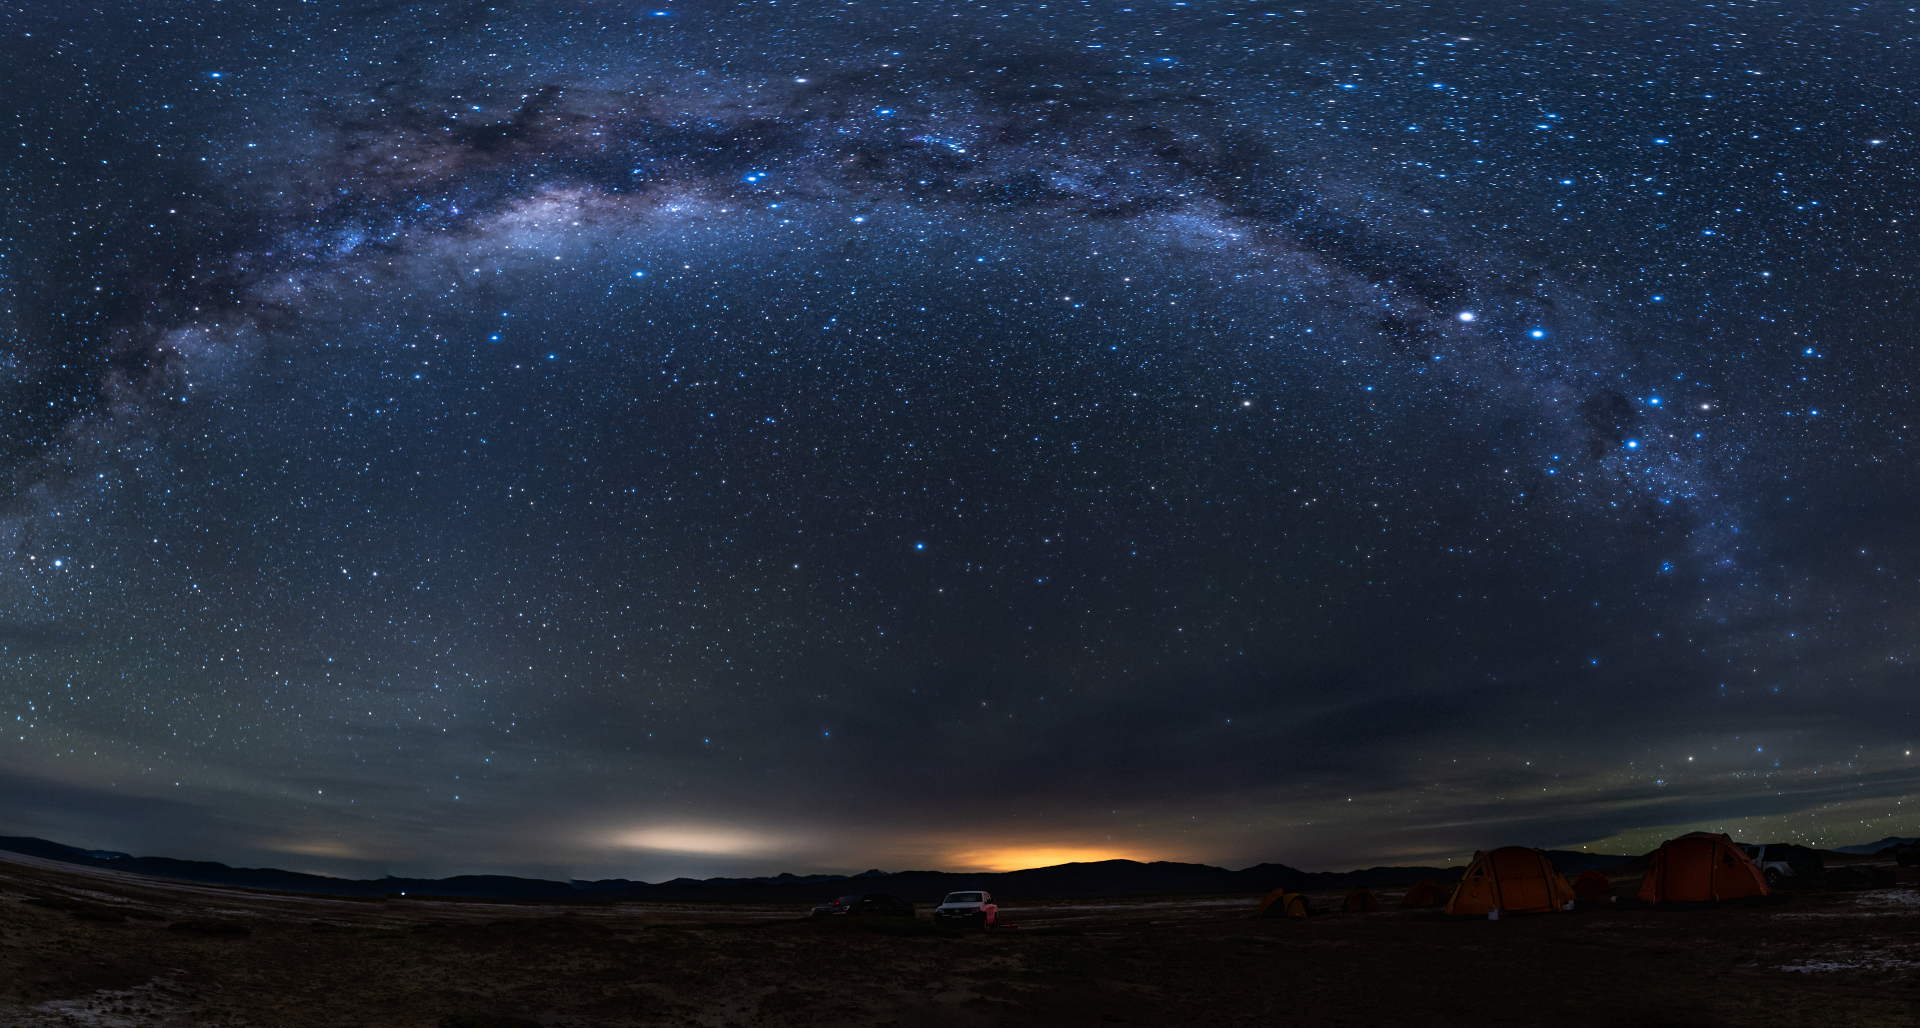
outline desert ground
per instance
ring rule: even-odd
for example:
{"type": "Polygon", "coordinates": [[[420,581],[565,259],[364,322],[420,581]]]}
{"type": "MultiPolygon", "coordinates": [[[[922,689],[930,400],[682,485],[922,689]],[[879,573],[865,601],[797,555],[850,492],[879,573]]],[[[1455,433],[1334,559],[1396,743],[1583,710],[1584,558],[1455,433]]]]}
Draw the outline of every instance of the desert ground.
{"type": "Polygon", "coordinates": [[[1892,890],[1793,894],[1782,904],[1680,911],[1614,910],[1488,920],[1449,920],[1428,912],[1385,911],[1284,921],[1254,919],[1255,896],[1028,904],[1008,896],[1002,917],[1021,927],[951,934],[925,920],[810,920],[804,908],[636,904],[565,906],[406,899],[344,900],[201,887],[0,855],[0,1025],[490,1028],[783,1025],[1013,1026],[1118,1025],[1726,1026],[1920,1026],[1920,877],[1909,871],[1892,890]]]}

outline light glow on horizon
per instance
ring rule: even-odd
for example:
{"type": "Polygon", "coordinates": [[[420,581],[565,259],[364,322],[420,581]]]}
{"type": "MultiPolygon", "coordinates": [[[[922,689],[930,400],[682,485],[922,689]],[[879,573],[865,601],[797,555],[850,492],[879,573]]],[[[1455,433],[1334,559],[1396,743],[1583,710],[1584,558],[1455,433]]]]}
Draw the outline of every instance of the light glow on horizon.
{"type": "Polygon", "coordinates": [[[1123,859],[1147,862],[1158,858],[1133,851],[1108,848],[1032,846],[1012,846],[1000,848],[953,853],[943,862],[948,869],[959,871],[1011,871],[1053,866],[1069,863],[1123,859]]]}
{"type": "Polygon", "coordinates": [[[768,835],[730,828],[696,825],[671,825],[617,832],[610,841],[615,847],[670,853],[729,856],[746,855],[773,855],[785,849],[780,840],[768,835]]]}
{"type": "Polygon", "coordinates": [[[363,848],[344,841],[323,839],[281,839],[261,843],[261,848],[273,852],[310,856],[360,860],[376,859],[377,855],[363,848]]]}

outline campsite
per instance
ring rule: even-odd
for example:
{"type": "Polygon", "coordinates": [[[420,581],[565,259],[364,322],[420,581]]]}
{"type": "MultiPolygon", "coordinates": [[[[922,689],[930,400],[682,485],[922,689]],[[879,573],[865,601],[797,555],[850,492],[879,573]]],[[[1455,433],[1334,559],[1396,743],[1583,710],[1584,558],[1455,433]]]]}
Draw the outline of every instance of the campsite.
{"type": "Polygon", "coordinates": [[[0,1028],[1075,1028],[1920,1026],[1920,344],[1920,4],[1333,0],[1323,3],[820,0],[11,0],[0,7],[0,79],[7,95],[0,229],[0,1028]]]}
{"type": "Polygon", "coordinates": [[[1019,928],[960,932],[905,918],[811,918],[806,904],[632,902],[596,903],[300,895],[192,884],[0,853],[0,1023],[25,1028],[60,1026],[327,1026],[785,1026],[1303,1025],[1806,1026],[1912,1025],[1920,1011],[1920,870],[1901,868],[1892,888],[1785,891],[1780,902],[1659,905],[1638,903],[1639,875],[1616,876],[1607,899],[1566,912],[1489,919],[1401,905],[1410,888],[1327,889],[1298,892],[1311,917],[1258,918],[1259,894],[1025,901],[1003,895],[1002,920],[1019,928]]]}

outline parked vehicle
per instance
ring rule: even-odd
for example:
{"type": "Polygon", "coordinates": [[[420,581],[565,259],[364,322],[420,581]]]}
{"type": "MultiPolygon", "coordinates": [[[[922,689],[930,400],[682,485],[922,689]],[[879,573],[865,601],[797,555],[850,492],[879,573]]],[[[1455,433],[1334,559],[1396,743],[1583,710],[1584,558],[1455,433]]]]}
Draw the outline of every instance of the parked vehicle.
{"type": "Polygon", "coordinates": [[[1920,866],[1920,842],[1894,848],[1894,857],[1897,864],[1902,867],[1909,867],[1920,866]]]}
{"type": "Polygon", "coordinates": [[[887,894],[877,893],[843,895],[829,903],[813,907],[813,916],[882,916],[912,918],[916,916],[912,903],[887,894]]]}
{"type": "Polygon", "coordinates": [[[998,909],[990,894],[984,891],[956,891],[948,894],[934,912],[935,922],[943,925],[985,928],[995,926],[998,909]]]}
{"type": "Polygon", "coordinates": [[[1774,889],[1813,884],[1822,876],[1825,864],[1818,854],[1804,847],[1791,844],[1775,843],[1762,845],[1745,845],[1743,850],[1760,868],[1769,887],[1774,889]]]}

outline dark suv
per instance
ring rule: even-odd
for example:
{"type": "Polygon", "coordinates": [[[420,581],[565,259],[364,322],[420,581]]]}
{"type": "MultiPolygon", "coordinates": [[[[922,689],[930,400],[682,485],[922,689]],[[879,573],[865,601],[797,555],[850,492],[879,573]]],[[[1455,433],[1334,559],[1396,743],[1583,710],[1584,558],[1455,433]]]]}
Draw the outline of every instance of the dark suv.
{"type": "Polygon", "coordinates": [[[915,910],[911,903],[888,894],[869,893],[843,896],[827,904],[816,906],[812,912],[814,916],[881,916],[915,918],[915,910]]]}
{"type": "Polygon", "coordinates": [[[1743,850],[1759,867],[1770,888],[1813,885],[1824,873],[1824,861],[1816,851],[1794,844],[1773,843],[1762,845],[1744,845],[1743,850]]]}

